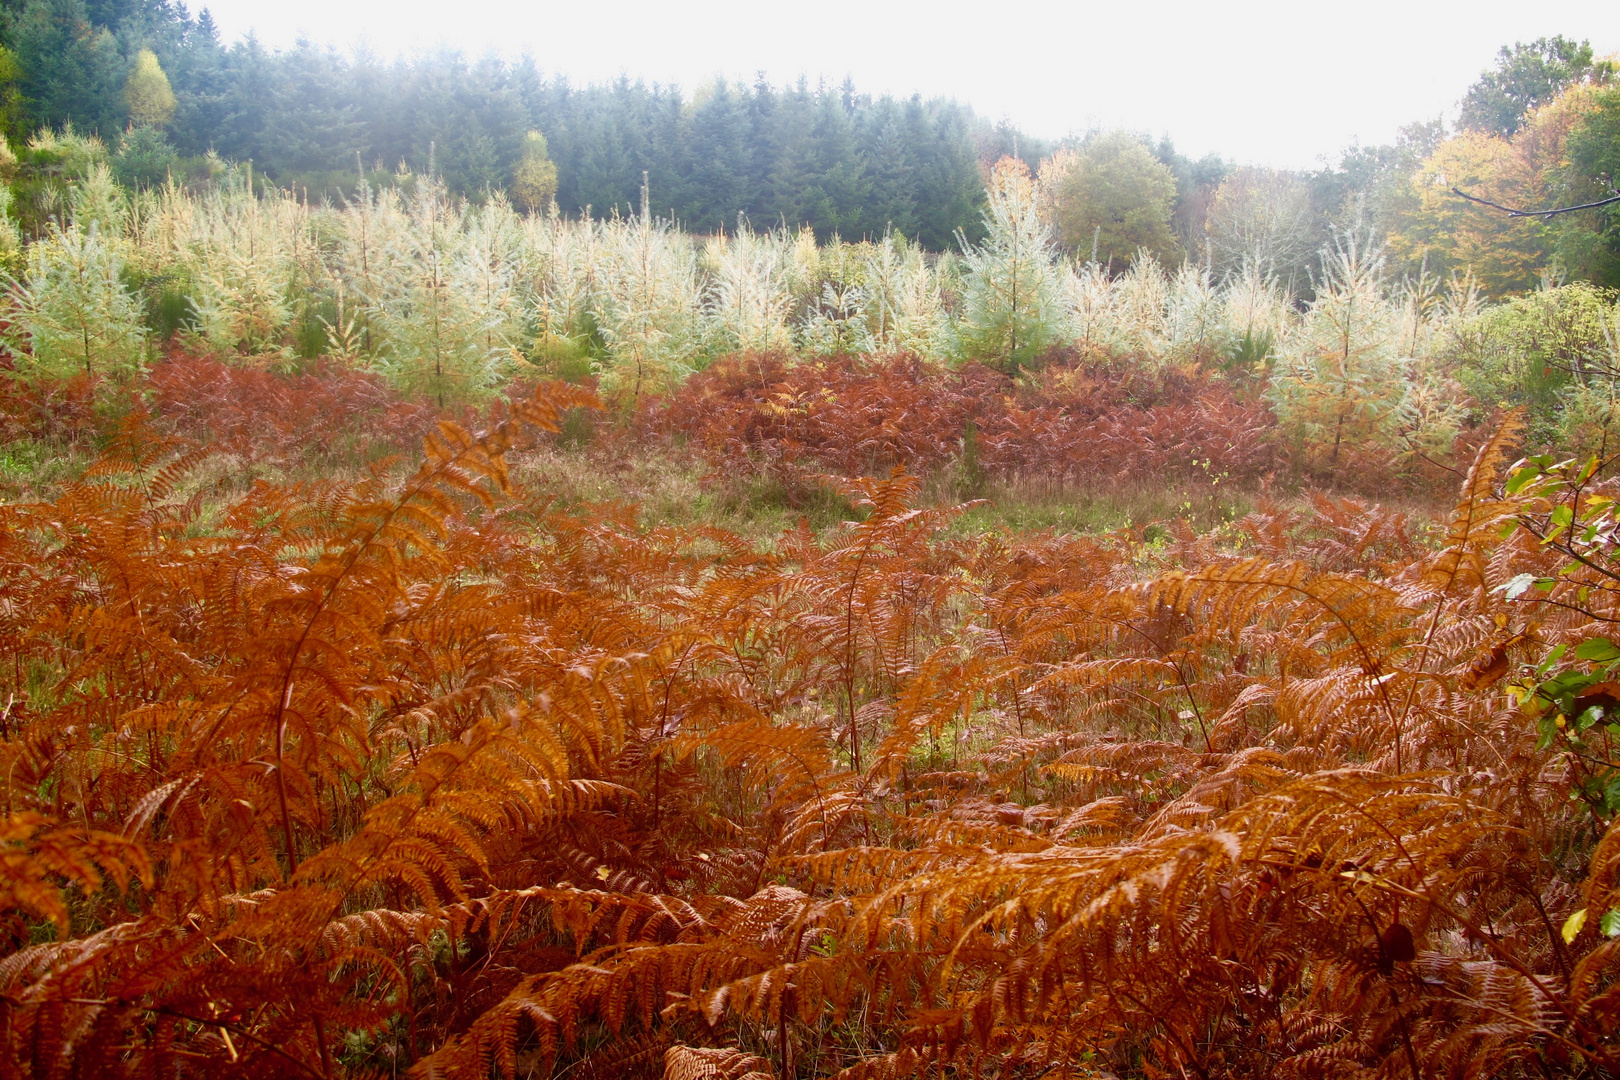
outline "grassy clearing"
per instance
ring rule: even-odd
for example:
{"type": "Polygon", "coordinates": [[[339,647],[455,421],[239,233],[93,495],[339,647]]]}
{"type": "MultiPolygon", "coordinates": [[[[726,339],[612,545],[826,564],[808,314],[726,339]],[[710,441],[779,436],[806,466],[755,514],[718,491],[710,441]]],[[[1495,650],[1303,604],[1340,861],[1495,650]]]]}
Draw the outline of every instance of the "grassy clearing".
{"type": "MultiPolygon", "coordinates": [[[[781,532],[804,521],[818,534],[863,515],[828,483],[787,481],[768,473],[719,470],[686,448],[667,445],[635,445],[618,439],[559,442],[514,455],[513,482],[568,512],[604,505],[633,506],[644,528],[716,526],[768,549],[781,532]]],[[[1262,495],[1230,485],[1183,483],[1154,487],[1137,481],[1103,482],[1089,488],[1033,476],[965,483],[956,471],[940,471],[926,478],[921,496],[927,505],[969,504],[945,535],[962,539],[990,532],[1012,534],[1038,531],[1101,535],[1128,528],[1149,543],[1172,522],[1182,520],[1204,533],[1236,520],[1255,509],[1262,495]]],[[[209,506],[237,497],[256,482],[358,481],[386,454],[386,447],[359,448],[345,460],[265,460],[227,452],[218,453],[185,479],[185,495],[201,493],[198,527],[210,520],[209,506]]],[[[65,444],[17,440],[0,447],[0,500],[14,503],[47,500],[64,484],[79,478],[101,448],[84,442],[65,444]]],[[[1433,518],[1436,509],[1420,499],[1402,507],[1417,521],[1433,518]]],[[[1271,493],[1272,500],[1285,507],[1302,505],[1305,492],[1271,493]]]]}
{"type": "MultiPolygon", "coordinates": [[[[546,447],[523,455],[516,463],[514,480],[552,498],[559,509],[575,510],[599,504],[634,504],[645,527],[714,525],[764,544],[802,519],[819,532],[861,515],[828,484],[788,483],[767,474],[726,474],[683,449],[661,446],[631,450],[596,445],[579,448],[546,447]]],[[[1155,489],[1139,483],[1108,484],[1086,489],[1025,476],[1010,483],[990,482],[966,488],[953,473],[929,476],[922,494],[927,505],[971,504],[952,526],[949,535],[966,537],[986,532],[1056,531],[1060,533],[1099,534],[1126,528],[1140,530],[1184,518],[1202,532],[1242,517],[1254,507],[1253,495],[1217,485],[1175,485],[1155,489]]]]}
{"type": "Polygon", "coordinates": [[[1107,533],[1122,529],[1148,530],[1156,524],[1186,518],[1198,531],[1208,531],[1244,515],[1253,508],[1253,497],[1234,488],[1211,485],[1175,485],[1153,488],[1133,481],[1087,488],[1052,483],[1040,477],[1022,477],[1010,483],[986,483],[977,496],[978,502],[955,522],[952,535],[970,536],[989,531],[1019,532],[1049,529],[1061,533],[1107,533]]]}

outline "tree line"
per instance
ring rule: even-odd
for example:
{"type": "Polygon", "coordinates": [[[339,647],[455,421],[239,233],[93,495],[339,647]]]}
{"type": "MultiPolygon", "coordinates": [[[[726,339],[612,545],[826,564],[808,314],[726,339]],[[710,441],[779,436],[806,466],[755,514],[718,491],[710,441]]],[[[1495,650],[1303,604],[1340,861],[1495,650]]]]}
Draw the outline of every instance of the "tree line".
{"type": "Polygon", "coordinates": [[[1292,294],[1308,298],[1332,271],[1318,259],[1342,237],[1370,233],[1387,244],[1391,271],[1417,281],[1462,275],[1494,298],[1570,281],[1620,287],[1620,203],[1600,204],[1620,176],[1620,89],[1614,60],[1597,57],[1589,43],[1554,37],[1502,48],[1494,64],[1464,94],[1454,126],[1440,118],[1409,124],[1387,145],[1348,147],[1334,164],[1306,171],[1232,164],[1216,158],[1192,162],[1129,131],[1095,132],[1066,143],[1040,164],[1041,212],[1065,252],[1120,274],[1145,252],[1172,267],[1184,258],[1210,267],[1218,277],[1241,276],[1246,267],[1275,278],[1292,294]],[[1507,215],[1478,200],[1502,207],[1545,209],[1584,207],[1580,211],[1507,215]]]}
{"type": "Polygon", "coordinates": [[[645,181],[655,211],[701,233],[736,227],[739,212],[761,227],[811,225],[820,236],[877,237],[890,228],[933,249],[948,247],[957,230],[977,231],[983,200],[982,160],[992,160],[1020,141],[1033,162],[1044,147],[949,100],[867,96],[851,85],[715,84],[693,93],[627,79],[583,88],[542,74],[531,59],[467,58],[449,51],[389,61],[362,52],[349,56],[305,41],[286,51],[270,51],[252,37],[226,45],[206,9],[196,15],[170,0],[28,0],[5,5],[0,27],[0,106],[8,136],[19,145],[41,128],[73,127],[117,144],[136,121],[128,86],[141,52],[150,51],[172,89],[174,107],[159,127],[172,154],[145,151],[147,180],[160,178],[212,152],[227,160],[250,161],[269,180],[327,196],[352,190],[357,173],[436,172],[452,192],[473,197],[510,186],[538,132],[557,170],[556,203],[564,214],[636,212],[645,181]]]}
{"type": "MultiPolygon", "coordinates": [[[[432,172],[451,194],[476,199],[499,189],[521,210],[556,206],[570,217],[652,212],[696,233],[809,226],[819,238],[877,239],[890,230],[936,252],[984,240],[984,185],[993,163],[1010,154],[1039,170],[1047,200],[1041,211],[1068,253],[1120,272],[1145,251],[1168,266],[1188,257],[1226,275],[1251,262],[1301,297],[1313,294],[1317,253],[1344,231],[1368,228],[1390,240],[1396,268],[1405,274],[1472,272],[1493,295],[1530,288],[1549,270],[1555,279],[1620,284],[1620,210],[1505,223],[1451,195],[1452,180],[1485,197],[1526,205],[1586,201],[1620,174],[1614,135],[1620,111],[1613,63],[1595,56],[1589,43],[1554,37],[1507,47],[1464,95],[1454,130],[1438,119],[1412,124],[1387,146],[1353,146],[1313,171],[1244,167],[1212,154],[1195,160],[1142,133],[1092,131],[1054,144],[987,120],[959,101],[866,95],[851,85],[714,82],[694,92],[627,79],[583,87],[541,72],[532,59],[468,58],[450,51],[386,60],[362,51],[349,56],[307,41],[279,52],[250,37],[225,45],[206,8],[194,16],[173,0],[7,0],[0,4],[0,127],[20,150],[42,130],[98,134],[112,152],[113,174],[129,188],[220,175],[224,162],[251,162],[259,178],[314,199],[352,197],[362,176],[373,189],[432,172]]],[[[62,155],[23,152],[21,176],[10,173],[13,217],[30,237],[60,215],[62,155]]]]}

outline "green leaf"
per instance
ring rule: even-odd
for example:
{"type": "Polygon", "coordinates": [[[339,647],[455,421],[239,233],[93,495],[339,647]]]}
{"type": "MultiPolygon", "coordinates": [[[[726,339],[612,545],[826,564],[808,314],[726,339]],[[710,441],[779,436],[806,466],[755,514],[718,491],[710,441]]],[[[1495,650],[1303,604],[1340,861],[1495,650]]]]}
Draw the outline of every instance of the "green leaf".
{"type": "Polygon", "coordinates": [[[1516,469],[1510,474],[1505,487],[1507,494],[1511,495],[1516,494],[1530,482],[1542,474],[1541,468],[1533,464],[1529,464],[1516,469]]]}
{"type": "Polygon", "coordinates": [[[1575,649],[1575,655],[1578,659],[1601,663],[1614,661],[1620,658],[1620,648],[1608,639],[1599,637],[1586,640],[1577,645],[1575,649]]]}
{"type": "Polygon", "coordinates": [[[1576,670],[1564,670],[1541,684],[1537,690],[1538,695],[1550,701],[1560,702],[1566,709],[1573,707],[1573,700],[1594,683],[1602,680],[1602,676],[1576,670]]]}
{"type": "Polygon", "coordinates": [[[1605,936],[1611,938],[1620,937],[1620,909],[1610,909],[1601,918],[1599,924],[1600,932],[1605,936]]]}
{"type": "Polygon", "coordinates": [[[1539,720],[1537,724],[1538,737],[1536,745],[1537,750],[1545,750],[1551,747],[1557,737],[1559,730],[1556,725],[1556,718],[1554,714],[1548,713],[1539,720]]]}
{"type": "Polygon", "coordinates": [[[1567,650],[1567,643],[1559,643],[1548,655],[1536,669],[1537,678],[1543,677],[1550,668],[1561,660],[1567,650]]]}

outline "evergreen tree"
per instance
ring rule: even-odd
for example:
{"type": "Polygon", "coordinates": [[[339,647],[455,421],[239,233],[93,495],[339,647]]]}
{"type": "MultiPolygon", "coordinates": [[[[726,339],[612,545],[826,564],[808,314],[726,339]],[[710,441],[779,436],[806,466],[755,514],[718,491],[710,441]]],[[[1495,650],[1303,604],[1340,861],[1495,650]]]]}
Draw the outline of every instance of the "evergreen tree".
{"type": "Polygon", "coordinates": [[[913,166],[913,197],[917,208],[916,239],[931,250],[947,250],[958,232],[972,243],[983,238],[987,219],[983,215],[985,190],[967,126],[969,117],[963,110],[936,102],[925,103],[915,94],[905,106],[907,144],[915,158],[913,166]]]}
{"type": "Polygon", "coordinates": [[[122,130],[127,113],[123,93],[129,66],[110,27],[94,24],[83,0],[30,0],[23,7],[6,11],[6,36],[21,71],[18,87],[25,105],[28,125],[58,127],[70,124],[85,132],[109,134],[122,130]]]}
{"type": "Polygon", "coordinates": [[[277,87],[274,75],[274,59],[253,36],[249,35],[246,39],[233,45],[223,56],[219,98],[215,106],[215,128],[201,141],[226,159],[245,162],[265,157],[263,135],[277,106],[277,87]]]}
{"type": "Polygon", "coordinates": [[[903,135],[901,107],[891,98],[884,97],[864,115],[860,137],[862,154],[867,164],[868,190],[863,203],[859,235],[878,237],[893,229],[908,237],[916,236],[916,200],[912,179],[918,154],[910,152],[903,135]]]}
{"type": "Polygon", "coordinates": [[[174,149],[161,132],[149,127],[137,127],[125,134],[111,163],[113,173],[121,184],[131,189],[152,188],[165,182],[178,159],[174,149]]]}
{"type": "Polygon", "coordinates": [[[291,288],[294,276],[295,235],[300,228],[299,203],[286,192],[271,190],[262,198],[253,192],[251,169],[245,167],[229,172],[201,198],[190,204],[185,270],[195,322],[202,335],[218,349],[253,354],[279,351],[281,332],[292,319],[291,288]]]}
{"type": "Polygon", "coordinates": [[[1385,297],[1382,282],[1384,259],[1366,241],[1353,235],[1338,238],[1333,249],[1323,254],[1324,278],[1303,321],[1285,341],[1268,392],[1282,426],[1301,440],[1312,456],[1336,466],[1346,452],[1369,448],[1392,448],[1407,400],[1406,361],[1400,355],[1395,313],[1385,297]]]}
{"type": "Polygon", "coordinates": [[[775,184],[775,170],[783,152],[782,115],[777,93],[761,74],[756,80],[746,101],[749,153],[747,184],[750,200],[746,209],[750,216],[762,224],[782,221],[783,217],[775,184]]]}
{"type": "Polygon", "coordinates": [[[963,300],[956,347],[957,356],[993,364],[1015,375],[1057,340],[1059,314],[1056,295],[1055,251],[1050,230],[1037,216],[1037,189],[1023,161],[1008,157],[998,162],[991,175],[985,241],[977,246],[961,241],[964,254],[963,300]]]}
{"type": "Polygon", "coordinates": [[[687,238],[674,233],[666,222],[653,218],[643,200],[642,212],[632,219],[614,222],[608,230],[598,324],[608,352],[601,366],[603,390],[634,409],[644,394],[671,391],[690,370],[696,344],[693,317],[697,308],[698,288],[687,238]]]}
{"type": "Polygon", "coordinates": [[[13,280],[8,288],[14,314],[7,333],[18,346],[19,367],[25,376],[61,378],[80,373],[90,377],[124,378],[139,369],[144,359],[141,309],[123,284],[123,263],[115,243],[101,231],[99,222],[92,221],[85,227],[53,228],[49,236],[29,246],[26,283],[13,280]]]}
{"type": "Polygon", "coordinates": [[[222,126],[224,98],[227,92],[229,75],[225,66],[225,52],[210,12],[205,8],[183,36],[183,47],[174,50],[169,57],[167,66],[176,95],[176,109],[168,135],[179,154],[199,157],[213,147],[215,133],[222,126]]]}
{"type": "Polygon", "coordinates": [[[276,58],[269,77],[272,99],[265,113],[266,126],[255,141],[257,149],[251,156],[257,169],[267,177],[287,183],[297,173],[330,171],[353,165],[355,155],[368,156],[370,151],[360,119],[354,81],[343,60],[334,52],[301,40],[295,48],[276,58]]]}
{"type": "Polygon", "coordinates": [[[793,228],[811,221],[813,210],[809,204],[806,180],[815,169],[811,136],[815,107],[815,98],[802,78],[795,86],[783,90],[776,102],[776,156],[770,167],[768,186],[769,218],[761,214],[761,222],[772,221],[793,228]]]}
{"type": "Polygon", "coordinates": [[[816,231],[818,238],[824,240],[835,234],[858,236],[863,222],[863,211],[870,187],[862,160],[856,152],[854,131],[851,119],[853,100],[847,83],[843,91],[836,93],[823,91],[819,96],[808,139],[811,170],[803,179],[805,186],[802,207],[805,219],[791,224],[810,224],[816,231]]]}
{"type": "Polygon", "coordinates": [[[739,213],[746,213],[752,203],[750,185],[752,169],[748,141],[748,112],[737,91],[726,82],[718,80],[699,95],[693,110],[688,148],[693,199],[689,206],[688,227],[697,231],[710,232],[733,226],[739,213]]]}
{"type": "MultiPolygon", "coordinates": [[[[527,132],[544,131],[557,173],[555,199],[564,214],[634,215],[644,174],[658,212],[701,232],[731,229],[742,213],[766,227],[809,225],[821,236],[877,237],[890,226],[936,250],[948,247],[958,229],[977,241],[982,193],[978,146],[987,136],[1020,141],[1010,128],[994,130],[955,102],[870,98],[849,85],[823,88],[713,85],[687,101],[677,89],[624,80],[580,88],[542,78],[528,57],[512,65],[490,56],[471,62],[449,51],[386,64],[365,51],[348,58],[304,40],[282,53],[267,50],[251,36],[225,47],[207,10],[195,17],[169,0],[19,0],[0,13],[0,115],[20,141],[45,125],[116,137],[131,119],[139,126],[162,125],[177,156],[253,162],[258,175],[321,198],[352,195],[356,168],[392,170],[402,162],[418,174],[432,167],[451,193],[479,201],[511,184],[524,157],[527,132]]],[[[143,157],[169,163],[156,144],[142,146],[143,157]]],[[[149,183],[156,170],[133,168],[149,183]]]]}
{"type": "Polygon", "coordinates": [[[25,116],[24,103],[19,85],[23,74],[15,53],[4,45],[0,43],[0,138],[8,135],[19,138],[24,135],[25,116]]]}
{"type": "Polygon", "coordinates": [[[787,349],[792,343],[787,323],[791,298],[787,285],[784,263],[788,262],[785,239],[781,234],[758,234],[745,225],[731,235],[712,238],[704,255],[710,274],[710,286],[704,307],[703,335],[712,354],[741,353],[764,353],[787,349]]]}
{"type": "Polygon", "coordinates": [[[480,275],[468,271],[489,266],[479,253],[465,250],[464,209],[449,201],[443,185],[429,175],[419,178],[411,198],[405,227],[395,232],[393,246],[381,255],[380,285],[376,289],[372,322],[380,332],[381,367],[392,383],[404,393],[429,399],[441,408],[486,397],[497,381],[502,358],[515,343],[494,337],[507,312],[504,298],[491,296],[480,275]]]}

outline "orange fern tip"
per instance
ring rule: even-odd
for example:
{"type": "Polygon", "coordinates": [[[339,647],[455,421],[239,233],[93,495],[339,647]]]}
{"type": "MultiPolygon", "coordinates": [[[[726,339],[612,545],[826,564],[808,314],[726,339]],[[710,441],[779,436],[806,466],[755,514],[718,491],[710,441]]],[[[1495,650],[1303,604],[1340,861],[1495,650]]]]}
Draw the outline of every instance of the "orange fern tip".
{"type": "Polygon", "coordinates": [[[510,406],[512,417],[538,429],[554,433],[560,431],[562,415],[567,410],[581,408],[599,411],[604,410],[604,404],[593,389],[554,380],[537,384],[527,399],[513,401],[510,406]]]}
{"type": "Polygon", "coordinates": [[[138,842],[116,834],[93,830],[88,832],[57,823],[36,811],[10,814],[0,826],[0,909],[13,909],[54,924],[60,932],[66,932],[73,920],[63,896],[64,888],[75,888],[85,897],[101,891],[109,880],[119,892],[126,892],[134,880],[149,889],[154,879],[150,858],[138,842]]]}

